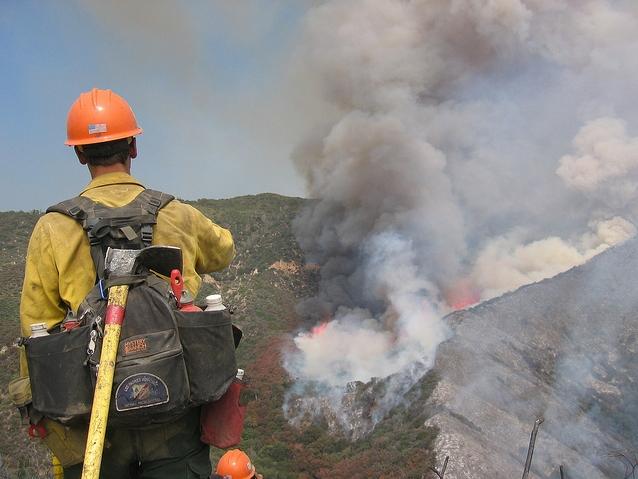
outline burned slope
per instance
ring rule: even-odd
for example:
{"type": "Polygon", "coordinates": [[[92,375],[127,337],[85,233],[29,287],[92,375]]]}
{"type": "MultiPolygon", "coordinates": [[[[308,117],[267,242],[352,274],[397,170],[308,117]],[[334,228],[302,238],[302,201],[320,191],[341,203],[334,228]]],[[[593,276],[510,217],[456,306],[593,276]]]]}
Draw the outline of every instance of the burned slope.
{"type": "Polygon", "coordinates": [[[540,417],[545,419],[537,439],[531,477],[560,478],[559,465],[564,465],[565,477],[580,478],[626,477],[625,465],[614,455],[619,452],[635,453],[638,427],[637,347],[638,319],[638,242],[632,241],[601,254],[582,266],[448,317],[456,335],[440,347],[435,367],[442,379],[428,402],[434,414],[426,423],[441,428],[436,447],[440,459],[451,456],[446,478],[516,477],[522,473],[531,430],[535,420],[540,417]]]}

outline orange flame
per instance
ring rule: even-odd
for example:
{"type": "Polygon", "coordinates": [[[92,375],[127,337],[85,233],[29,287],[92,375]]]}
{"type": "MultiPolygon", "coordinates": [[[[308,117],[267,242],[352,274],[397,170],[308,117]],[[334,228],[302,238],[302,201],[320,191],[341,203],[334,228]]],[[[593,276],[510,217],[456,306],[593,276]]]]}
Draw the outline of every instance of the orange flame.
{"type": "Polygon", "coordinates": [[[322,334],[327,329],[329,322],[325,321],[313,327],[310,332],[312,336],[317,336],[322,334]]]}
{"type": "Polygon", "coordinates": [[[454,310],[459,310],[467,308],[480,302],[480,296],[481,298],[480,290],[468,279],[461,279],[451,288],[445,294],[447,304],[454,310]]]}

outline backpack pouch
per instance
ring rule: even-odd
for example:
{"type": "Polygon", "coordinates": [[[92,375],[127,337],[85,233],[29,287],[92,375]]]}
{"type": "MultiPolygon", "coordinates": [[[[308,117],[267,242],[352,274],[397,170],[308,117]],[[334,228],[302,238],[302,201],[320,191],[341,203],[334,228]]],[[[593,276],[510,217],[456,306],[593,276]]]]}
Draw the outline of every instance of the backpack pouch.
{"type": "Polygon", "coordinates": [[[237,370],[233,333],[230,314],[226,311],[181,312],[177,310],[176,314],[180,338],[184,351],[184,355],[190,384],[191,404],[198,405],[214,401],[220,398],[228,388],[236,374],[237,370]]]}
{"type": "MultiPolygon", "coordinates": [[[[140,427],[167,422],[182,414],[188,404],[189,386],[182,348],[177,330],[173,307],[169,302],[170,288],[167,282],[150,273],[143,282],[130,287],[119,341],[109,415],[109,425],[116,427],[140,427]]],[[[87,304],[92,311],[103,311],[105,301],[98,295],[88,295],[87,304]]],[[[98,342],[93,361],[98,361],[101,355],[101,341],[98,342]]]]}
{"type": "Polygon", "coordinates": [[[26,353],[31,385],[33,405],[34,409],[46,416],[66,424],[82,418],[87,418],[90,413],[93,396],[93,391],[89,368],[87,364],[87,350],[91,326],[82,326],[67,332],[61,332],[37,338],[28,338],[25,342],[26,353]]]}
{"type": "Polygon", "coordinates": [[[166,422],[183,413],[188,404],[189,392],[189,385],[182,348],[175,329],[158,331],[142,335],[129,337],[121,341],[115,373],[109,421],[112,425],[125,425],[131,427],[139,427],[166,422]]]}

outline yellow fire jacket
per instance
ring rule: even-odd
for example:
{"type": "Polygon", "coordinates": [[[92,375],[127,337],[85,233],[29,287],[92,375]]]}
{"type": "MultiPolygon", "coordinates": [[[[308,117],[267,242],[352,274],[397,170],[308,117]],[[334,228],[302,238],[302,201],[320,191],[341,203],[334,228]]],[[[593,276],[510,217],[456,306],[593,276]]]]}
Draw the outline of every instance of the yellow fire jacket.
{"type": "MultiPolygon", "coordinates": [[[[90,247],[86,233],[77,221],[60,213],[50,213],[41,217],[34,229],[28,247],[20,308],[21,333],[26,337],[30,335],[32,323],[46,322],[48,328],[52,328],[61,322],[69,309],[76,311],[81,302],[94,285],[96,273],[90,254],[90,247]]],[[[201,286],[201,278],[198,273],[207,273],[223,269],[231,262],[235,253],[231,232],[215,224],[192,206],[173,200],[159,212],[154,230],[153,244],[177,246],[181,248],[183,256],[183,279],[186,288],[195,296],[201,286]]],[[[144,189],[143,185],[130,175],[123,173],[109,173],[95,178],[80,194],[105,205],[113,207],[123,206],[131,201],[144,189]]],[[[23,351],[20,358],[20,373],[23,378],[28,376],[26,358],[23,351]]]]}

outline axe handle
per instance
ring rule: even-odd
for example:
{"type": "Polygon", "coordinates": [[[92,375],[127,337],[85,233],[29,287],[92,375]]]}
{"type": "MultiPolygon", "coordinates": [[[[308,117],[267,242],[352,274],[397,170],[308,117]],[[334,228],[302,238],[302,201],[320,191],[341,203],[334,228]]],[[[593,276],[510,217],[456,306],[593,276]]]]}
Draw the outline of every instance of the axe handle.
{"type": "Polygon", "coordinates": [[[128,285],[110,287],[105,320],[105,329],[96,384],[93,401],[89,426],[81,479],[98,479],[99,475],[112,390],[116,359],[120,335],[128,293],[128,285]]]}
{"type": "Polygon", "coordinates": [[[60,461],[56,456],[52,454],[52,461],[53,479],[64,479],[64,475],[63,468],[60,461]]]}

